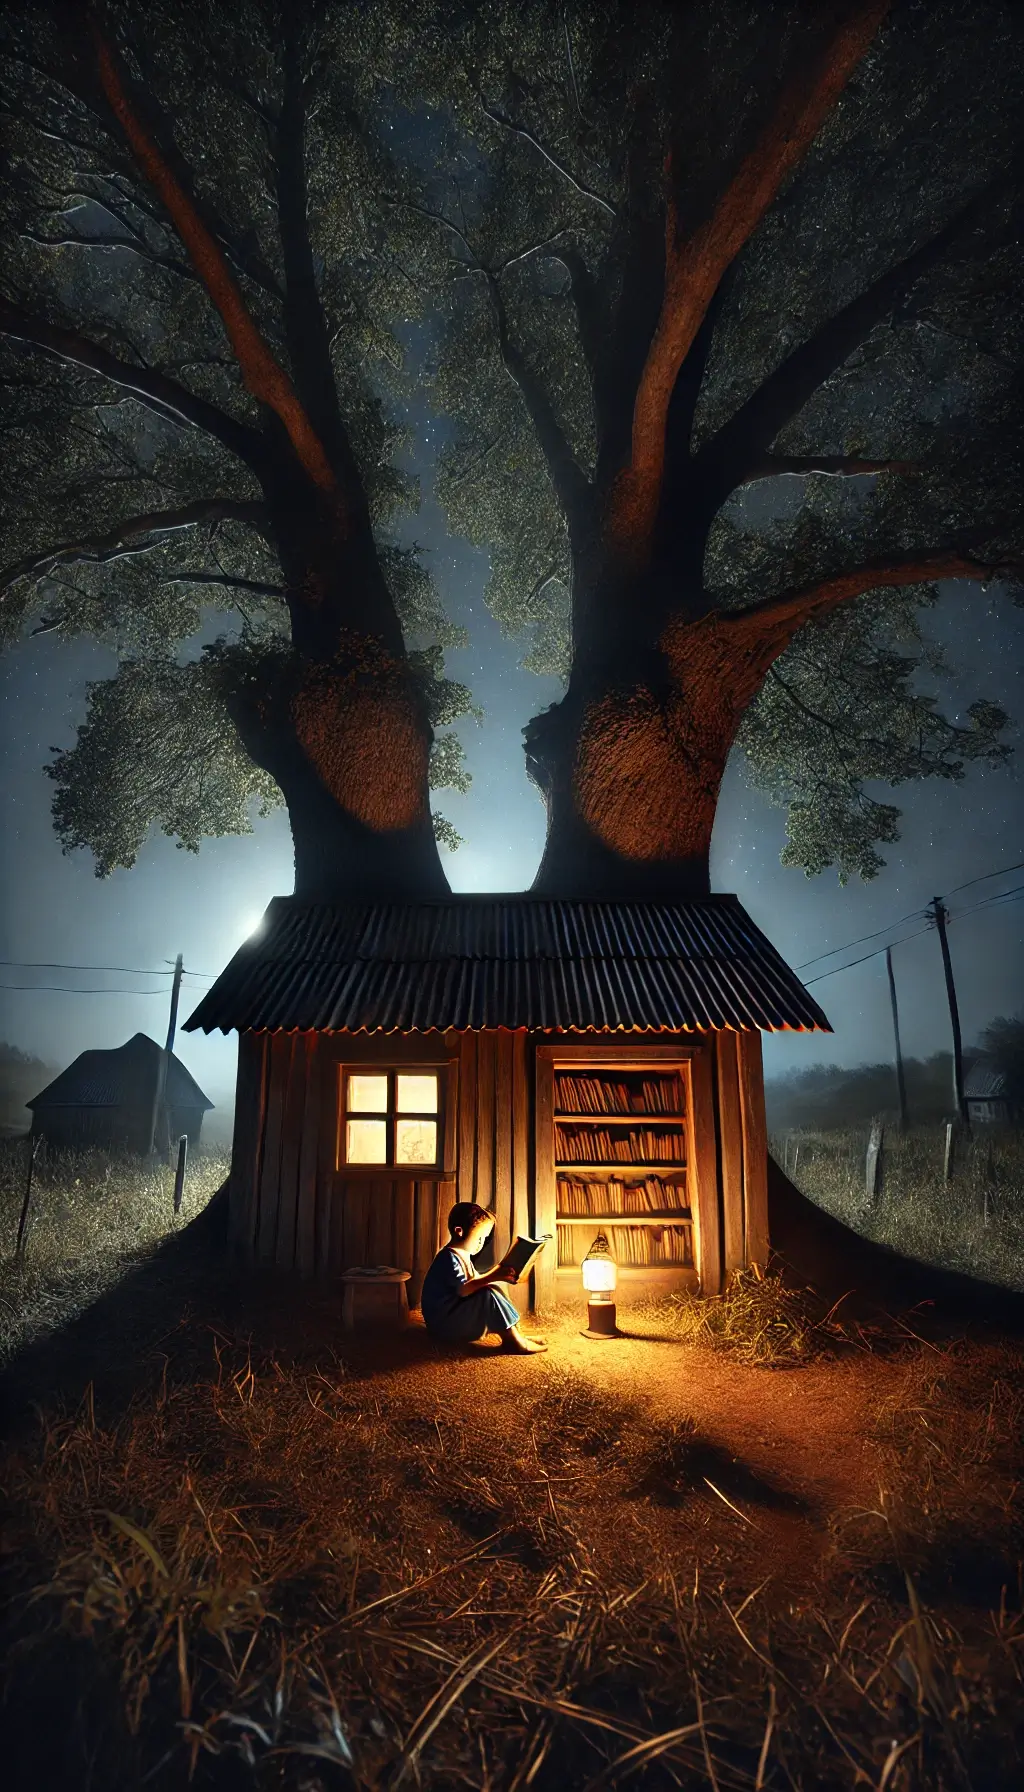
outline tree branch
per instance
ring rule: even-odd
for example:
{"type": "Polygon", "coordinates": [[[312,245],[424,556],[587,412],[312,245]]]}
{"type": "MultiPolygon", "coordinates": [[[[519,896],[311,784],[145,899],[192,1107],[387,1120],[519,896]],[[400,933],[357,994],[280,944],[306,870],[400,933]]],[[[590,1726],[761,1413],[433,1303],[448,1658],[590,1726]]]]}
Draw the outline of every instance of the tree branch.
{"type": "Polygon", "coordinates": [[[582,254],[571,245],[552,250],[552,258],[560,262],[569,275],[570,289],[581,347],[591,386],[591,391],[600,428],[606,418],[609,403],[603,351],[606,347],[607,325],[599,286],[591,273],[582,254]]]}
{"type": "Polygon", "coordinates": [[[700,449],[693,466],[708,485],[709,500],[717,509],[735,486],[749,479],[748,466],[765,455],[778,434],[897,304],[901,296],[930,270],[957,238],[977,223],[980,212],[1005,193],[1014,191],[1021,175],[1019,158],[973,195],[934,236],[887,270],[787,356],[722,427],[700,449]]]}
{"type": "Polygon", "coordinates": [[[923,471],[921,462],[894,460],[870,460],[839,456],[798,456],[766,455],[750,466],[734,490],[764,479],[787,475],[803,475],[820,474],[838,476],[860,476],[884,473],[905,474],[923,471]]]}
{"type": "Polygon", "coordinates": [[[228,414],[162,373],[127,362],[77,331],[45,321],[0,298],[0,333],[27,343],[56,358],[79,366],[130,392],[156,414],[179,425],[193,426],[214,437],[257,472],[266,466],[267,451],[260,432],[231,418],[228,414]]]}
{"type": "Polygon", "coordinates": [[[501,358],[507,372],[519,391],[531,420],[557,498],[571,534],[582,519],[582,512],[590,491],[589,484],[574,458],[571,448],[542,384],[511,337],[506,310],[497,278],[482,266],[479,270],[486,278],[501,358]]]}
{"type": "Polygon", "coordinates": [[[630,462],[614,481],[605,525],[608,540],[625,558],[642,565],[649,553],[663,480],[667,415],[678,373],[723,275],[762,219],[786,178],[798,165],[870,45],[891,0],[857,0],[809,71],[802,71],[785,86],[772,119],[754,149],[746,157],[707,221],[685,241],[678,240],[674,201],[667,197],[664,288],[660,315],[639,382],[634,406],[630,462]]]}
{"type": "Polygon", "coordinates": [[[571,448],[543,386],[512,339],[498,276],[479,259],[464,231],[444,214],[411,201],[400,201],[406,208],[441,225],[455,236],[467,253],[466,272],[480,275],[486,282],[502,362],[521,395],[534,428],[555,493],[571,530],[579,518],[590,493],[590,486],[575,460],[571,448]]]}
{"type": "Polygon", "coordinates": [[[863,565],[809,587],[783,593],[750,606],[717,613],[716,620],[753,640],[778,643],[778,653],[804,623],[825,614],[868,591],[883,587],[898,587],[944,579],[968,579],[986,583],[1019,569],[1003,562],[994,565],[972,558],[960,550],[950,549],[932,554],[918,552],[863,565]]]}
{"type": "Polygon", "coordinates": [[[207,522],[237,521],[265,529],[269,520],[266,508],[262,503],[218,498],[201,500],[173,509],[157,511],[127,519],[105,533],[54,547],[25,557],[0,571],[0,593],[6,592],[17,581],[27,578],[37,580],[50,574],[59,567],[77,562],[107,563],[131,554],[146,552],[154,546],[156,538],[207,522]]]}
{"type": "Polygon", "coordinates": [[[285,587],[225,573],[200,572],[194,573],[185,571],[177,574],[168,575],[161,582],[167,584],[180,584],[214,586],[246,591],[255,595],[285,599],[287,595],[285,587]]]}
{"type": "Polygon", "coordinates": [[[248,391],[277,414],[308,477],[322,491],[340,501],[335,476],[323,446],[293,388],[288,375],[273,356],[251,316],[221,250],[148,130],[130,103],[112,51],[96,25],[92,22],[100,79],[108,101],[123,130],[140,169],[155,188],[222,319],[248,391]]]}
{"type": "Polygon", "coordinates": [[[343,464],[347,491],[362,503],[362,484],[339,409],[329,332],[319,291],[309,235],[306,165],[306,114],[301,65],[299,27],[289,13],[285,14],[283,49],[284,78],[283,97],[277,128],[277,183],[278,223],[285,279],[284,318],[290,360],[306,413],[335,466],[343,464]]]}
{"type": "Polygon", "coordinates": [[[478,90],[477,98],[483,112],[489,120],[526,141],[583,197],[595,203],[611,216],[617,216],[616,208],[605,196],[578,180],[566,166],[554,156],[536,136],[526,128],[505,117],[488,106],[478,90]]]}

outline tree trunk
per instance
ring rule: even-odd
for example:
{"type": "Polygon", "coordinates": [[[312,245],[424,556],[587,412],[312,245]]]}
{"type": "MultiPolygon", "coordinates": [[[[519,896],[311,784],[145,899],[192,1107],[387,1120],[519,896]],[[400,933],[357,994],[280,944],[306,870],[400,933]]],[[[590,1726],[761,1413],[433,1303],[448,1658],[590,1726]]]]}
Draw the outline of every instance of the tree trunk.
{"type": "Polygon", "coordinates": [[[289,589],[294,649],[268,658],[264,673],[226,692],[227,704],[247,752],[277,783],[288,807],[295,852],[295,895],[305,901],[332,902],[368,899],[415,899],[449,893],[433,832],[428,777],[432,733],[423,694],[411,670],[390,597],[379,570],[368,532],[357,531],[355,541],[331,540],[313,528],[301,553],[293,542],[281,551],[289,589]]]}
{"type": "MultiPolygon", "coordinates": [[[[709,893],[709,852],[721,782],[742,714],[757,691],[777,650],[759,651],[725,615],[677,616],[661,628],[655,646],[643,650],[622,640],[618,651],[577,658],[565,699],[531,722],[525,732],[528,770],[547,802],[549,836],[533,890],[550,896],[655,899],[696,896],[709,893]]],[[[637,622],[658,612],[657,600],[639,590],[632,614],[637,622]]]]}

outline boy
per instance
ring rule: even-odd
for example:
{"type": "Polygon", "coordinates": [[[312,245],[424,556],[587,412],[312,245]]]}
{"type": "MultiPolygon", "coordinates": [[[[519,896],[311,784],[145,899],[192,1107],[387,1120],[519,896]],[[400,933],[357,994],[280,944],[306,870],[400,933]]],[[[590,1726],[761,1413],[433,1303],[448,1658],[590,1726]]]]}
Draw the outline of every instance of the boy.
{"type": "Polygon", "coordinates": [[[501,1335],[501,1349],[511,1354],[532,1354],[548,1348],[543,1342],[524,1336],[519,1330],[519,1312],[498,1285],[511,1279],[500,1266],[481,1276],[473,1269],[472,1258],[484,1247],[495,1225],[492,1213],[474,1202],[457,1202],[448,1215],[450,1243],[437,1254],[425,1276],[420,1303],[429,1335],[444,1342],[466,1342],[475,1340],[492,1331],[501,1335]]]}

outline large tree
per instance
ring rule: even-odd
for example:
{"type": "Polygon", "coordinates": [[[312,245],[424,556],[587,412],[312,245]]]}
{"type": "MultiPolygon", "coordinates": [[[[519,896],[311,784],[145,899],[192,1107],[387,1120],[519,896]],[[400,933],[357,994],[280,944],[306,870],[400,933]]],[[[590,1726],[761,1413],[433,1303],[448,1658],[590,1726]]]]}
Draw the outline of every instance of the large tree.
{"type": "Polygon", "coordinates": [[[1010,4],[624,4],[619,0],[272,4],[236,5],[63,13],[52,5],[9,23],[7,114],[14,164],[2,305],[13,496],[3,588],[12,620],[103,633],[126,655],[117,678],[97,688],[76,748],[55,761],[57,824],[66,843],[91,845],[101,868],[130,861],[152,820],[185,842],[244,824],[247,800],[285,794],[294,830],[300,894],[443,889],[428,813],[428,780],[463,777],[451,735],[432,747],[432,724],[467,701],[440,671],[449,629],[418,563],[386,539],[402,491],[383,394],[401,320],[431,309],[442,322],[434,401],[459,421],[442,486],[453,526],[492,549],[490,604],[508,629],[534,628],[532,664],[563,671],[566,696],[527,730],[528,763],[549,804],[549,841],[537,888],[561,894],[703,890],[721,773],[738,740],[760,785],[789,807],[791,862],[871,875],[898,813],[871,795],[871,781],[961,775],[968,759],[999,759],[1004,716],[981,702],[958,724],[921,691],[919,610],[940,578],[990,579],[1019,564],[1020,21],[1010,4]],[[176,653],[214,597],[234,626],[197,657],[176,653]]]}
{"type": "Polygon", "coordinates": [[[203,834],[246,829],[252,802],[287,802],[295,846],[297,892],[307,896],[445,890],[427,786],[466,782],[455,735],[433,739],[433,725],[465,711],[469,694],[443,677],[443,648],[457,640],[417,556],[388,539],[388,524],[414,494],[394,463],[401,439],[382,400],[388,367],[402,364],[395,324],[410,316],[410,296],[380,199],[395,186],[380,112],[362,105],[358,20],[343,6],[250,4],[25,8],[6,19],[4,113],[10,164],[0,325],[4,346],[6,520],[0,577],[6,626],[97,634],[122,656],[117,676],[94,686],[77,745],[54,760],[56,824],[65,845],[91,847],[100,872],[132,862],[152,822],[193,849],[203,834]],[[213,611],[222,625],[216,640],[188,650],[213,611]]]}
{"type": "Polygon", "coordinates": [[[565,696],[527,729],[527,763],[549,806],[549,833],[537,889],[570,893],[706,890],[711,831],[727,756],[738,741],[756,783],[788,809],[788,863],[872,876],[900,817],[871,787],[933,776],[960,778],[968,761],[999,762],[1006,716],[981,700],[959,721],[943,715],[920,675],[940,670],[919,623],[939,580],[1015,577],[1021,568],[1021,170],[1024,19],[1013,4],[912,3],[634,5],[491,0],[424,31],[425,7],[412,3],[396,66],[405,70],[406,96],[433,91],[453,121],[414,205],[448,247],[452,294],[438,396],[462,424],[443,482],[452,525],[492,547],[491,606],[509,629],[534,628],[533,665],[565,676],[565,696]]]}

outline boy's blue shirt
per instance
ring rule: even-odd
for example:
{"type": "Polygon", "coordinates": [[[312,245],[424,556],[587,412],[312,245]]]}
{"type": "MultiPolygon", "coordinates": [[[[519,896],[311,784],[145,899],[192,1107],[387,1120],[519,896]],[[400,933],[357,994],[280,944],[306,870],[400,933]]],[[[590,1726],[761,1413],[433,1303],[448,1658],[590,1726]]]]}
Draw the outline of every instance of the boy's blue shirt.
{"type": "Polygon", "coordinates": [[[461,1299],[460,1290],[469,1278],[464,1264],[455,1250],[450,1246],[446,1246],[436,1255],[425,1276],[421,1294],[421,1308],[425,1322],[449,1313],[456,1309],[461,1299]]]}

